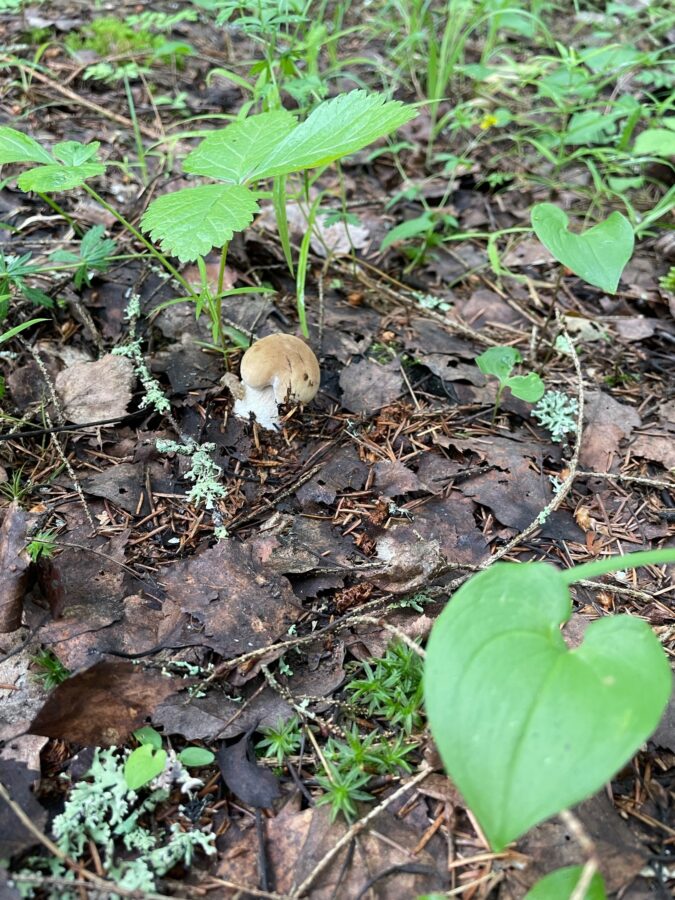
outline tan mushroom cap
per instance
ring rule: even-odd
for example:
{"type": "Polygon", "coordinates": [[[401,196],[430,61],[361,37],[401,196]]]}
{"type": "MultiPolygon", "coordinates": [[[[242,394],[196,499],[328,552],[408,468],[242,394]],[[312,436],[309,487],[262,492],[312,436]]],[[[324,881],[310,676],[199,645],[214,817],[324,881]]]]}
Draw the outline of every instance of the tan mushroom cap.
{"type": "Polygon", "coordinates": [[[277,333],[258,340],[246,351],[241,361],[240,374],[242,383],[259,390],[269,386],[273,388],[276,403],[293,402],[307,403],[313,399],[318,391],[320,382],[320,370],[318,360],[310,347],[299,338],[289,334],[277,333]]]}

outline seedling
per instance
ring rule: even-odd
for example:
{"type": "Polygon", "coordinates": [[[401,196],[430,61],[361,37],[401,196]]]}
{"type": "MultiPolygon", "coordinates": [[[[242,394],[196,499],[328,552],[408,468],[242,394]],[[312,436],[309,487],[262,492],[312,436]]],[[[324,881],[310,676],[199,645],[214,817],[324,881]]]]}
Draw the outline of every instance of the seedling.
{"type": "Polygon", "coordinates": [[[656,636],[643,620],[627,616],[612,616],[591,622],[580,647],[570,651],[560,632],[560,625],[568,620],[572,610],[568,586],[578,581],[633,566],[675,562],[675,550],[643,552],[601,560],[563,571],[544,563],[498,563],[470,579],[452,599],[434,625],[427,648],[424,678],[425,704],[430,727],[446,768],[477,818],[494,851],[499,851],[539,822],[593,794],[619,770],[655,729],[670,695],[672,678],[668,660],[656,636]]]}
{"type": "MultiPolygon", "coordinates": [[[[124,779],[128,788],[135,791],[148,784],[164,772],[169,758],[167,753],[162,746],[162,736],[154,729],[147,726],[134,731],[134,737],[140,742],[140,746],[133,750],[126,760],[124,766],[124,779]]],[[[211,764],[215,758],[212,752],[200,747],[193,746],[185,748],[175,757],[184,767],[197,768],[211,764]]]]}
{"type": "Polygon", "coordinates": [[[508,387],[514,396],[529,403],[533,403],[539,400],[544,394],[544,383],[536,373],[529,373],[525,375],[511,375],[512,370],[517,363],[522,362],[522,357],[518,349],[508,346],[499,346],[490,348],[476,358],[476,363],[483,374],[495,376],[499,383],[496,395],[492,419],[492,425],[495,422],[504,390],[508,387]]]}
{"type": "Polygon", "coordinates": [[[531,213],[532,226],[537,237],[558,262],[570,269],[587,283],[611,294],[615,294],[623,270],[632,256],[634,245],[634,231],[628,220],[618,211],[613,212],[607,219],[580,234],[570,233],[568,217],[562,209],[550,203],[542,203],[534,206],[531,213]]]}
{"type": "Polygon", "coordinates": [[[41,683],[45,690],[51,690],[68,679],[71,673],[63,664],[57,656],[50,649],[44,649],[35,654],[31,659],[31,663],[36,666],[39,671],[35,673],[35,679],[41,683]]]}

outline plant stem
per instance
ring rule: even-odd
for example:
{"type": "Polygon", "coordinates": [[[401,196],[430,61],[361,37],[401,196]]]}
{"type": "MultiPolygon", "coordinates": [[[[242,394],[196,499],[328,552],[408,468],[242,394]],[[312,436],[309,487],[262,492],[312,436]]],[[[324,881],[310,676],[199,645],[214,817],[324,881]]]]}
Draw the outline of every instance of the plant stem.
{"type": "Polygon", "coordinates": [[[565,584],[569,585],[581,580],[586,580],[628,568],[636,568],[642,566],[675,563],[675,548],[630,553],[624,556],[614,556],[598,560],[559,572],[565,584]]]}
{"type": "Polygon", "coordinates": [[[169,273],[179,282],[189,297],[194,298],[198,295],[189,284],[163,254],[154,247],[131,223],[109,204],[93,189],[85,183],[83,187],[88,194],[107,211],[112,215],[138,240],[142,243],[164,268],[169,273]]]}
{"type": "Polygon", "coordinates": [[[495,403],[492,416],[491,422],[491,426],[495,426],[496,419],[500,406],[501,400],[503,393],[504,389],[504,385],[500,383],[495,397],[495,403]]]}
{"type": "Polygon", "coordinates": [[[59,204],[47,195],[40,192],[36,192],[41,199],[70,225],[78,236],[82,238],[83,232],[81,227],[74,221],[70,215],[65,212],[59,204]]]}
{"type": "Polygon", "coordinates": [[[217,286],[217,293],[219,296],[223,294],[224,277],[225,273],[227,256],[229,247],[229,242],[225,242],[221,250],[220,264],[219,268],[217,286]]]}

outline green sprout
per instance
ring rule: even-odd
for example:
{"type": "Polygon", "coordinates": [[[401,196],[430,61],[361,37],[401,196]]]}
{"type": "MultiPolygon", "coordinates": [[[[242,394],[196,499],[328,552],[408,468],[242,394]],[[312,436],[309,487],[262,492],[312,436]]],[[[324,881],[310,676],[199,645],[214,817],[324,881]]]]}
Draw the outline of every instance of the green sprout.
{"type": "Polygon", "coordinates": [[[476,363],[483,374],[495,376],[499,383],[496,395],[492,419],[492,425],[495,421],[504,391],[508,387],[514,396],[528,403],[534,403],[542,397],[545,389],[543,381],[537,374],[532,372],[525,375],[512,375],[511,372],[516,364],[522,362],[522,357],[518,349],[508,346],[496,346],[490,348],[476,358],[476,363]]]}

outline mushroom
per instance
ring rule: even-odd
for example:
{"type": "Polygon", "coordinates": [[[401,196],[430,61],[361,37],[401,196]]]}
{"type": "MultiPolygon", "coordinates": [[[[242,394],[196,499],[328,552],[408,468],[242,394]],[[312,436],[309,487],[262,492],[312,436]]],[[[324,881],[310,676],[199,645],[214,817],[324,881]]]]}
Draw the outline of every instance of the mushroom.
{"type": "Polygon", "coordinates": [[[242,359],[240,368],[241,382],[232,375],[226,375],[223,381],[235,398],[233,410],[236,416],[247,420],[252,412],[258,424],[265,429],[274,430],[279,428],[279,405],[290,402],[307,403],[314,398],[319,389],[320,371],[318,360],[312,350],[300,339],[290,334],[276,333],[258,340],[247,350],[242,359]]]}

